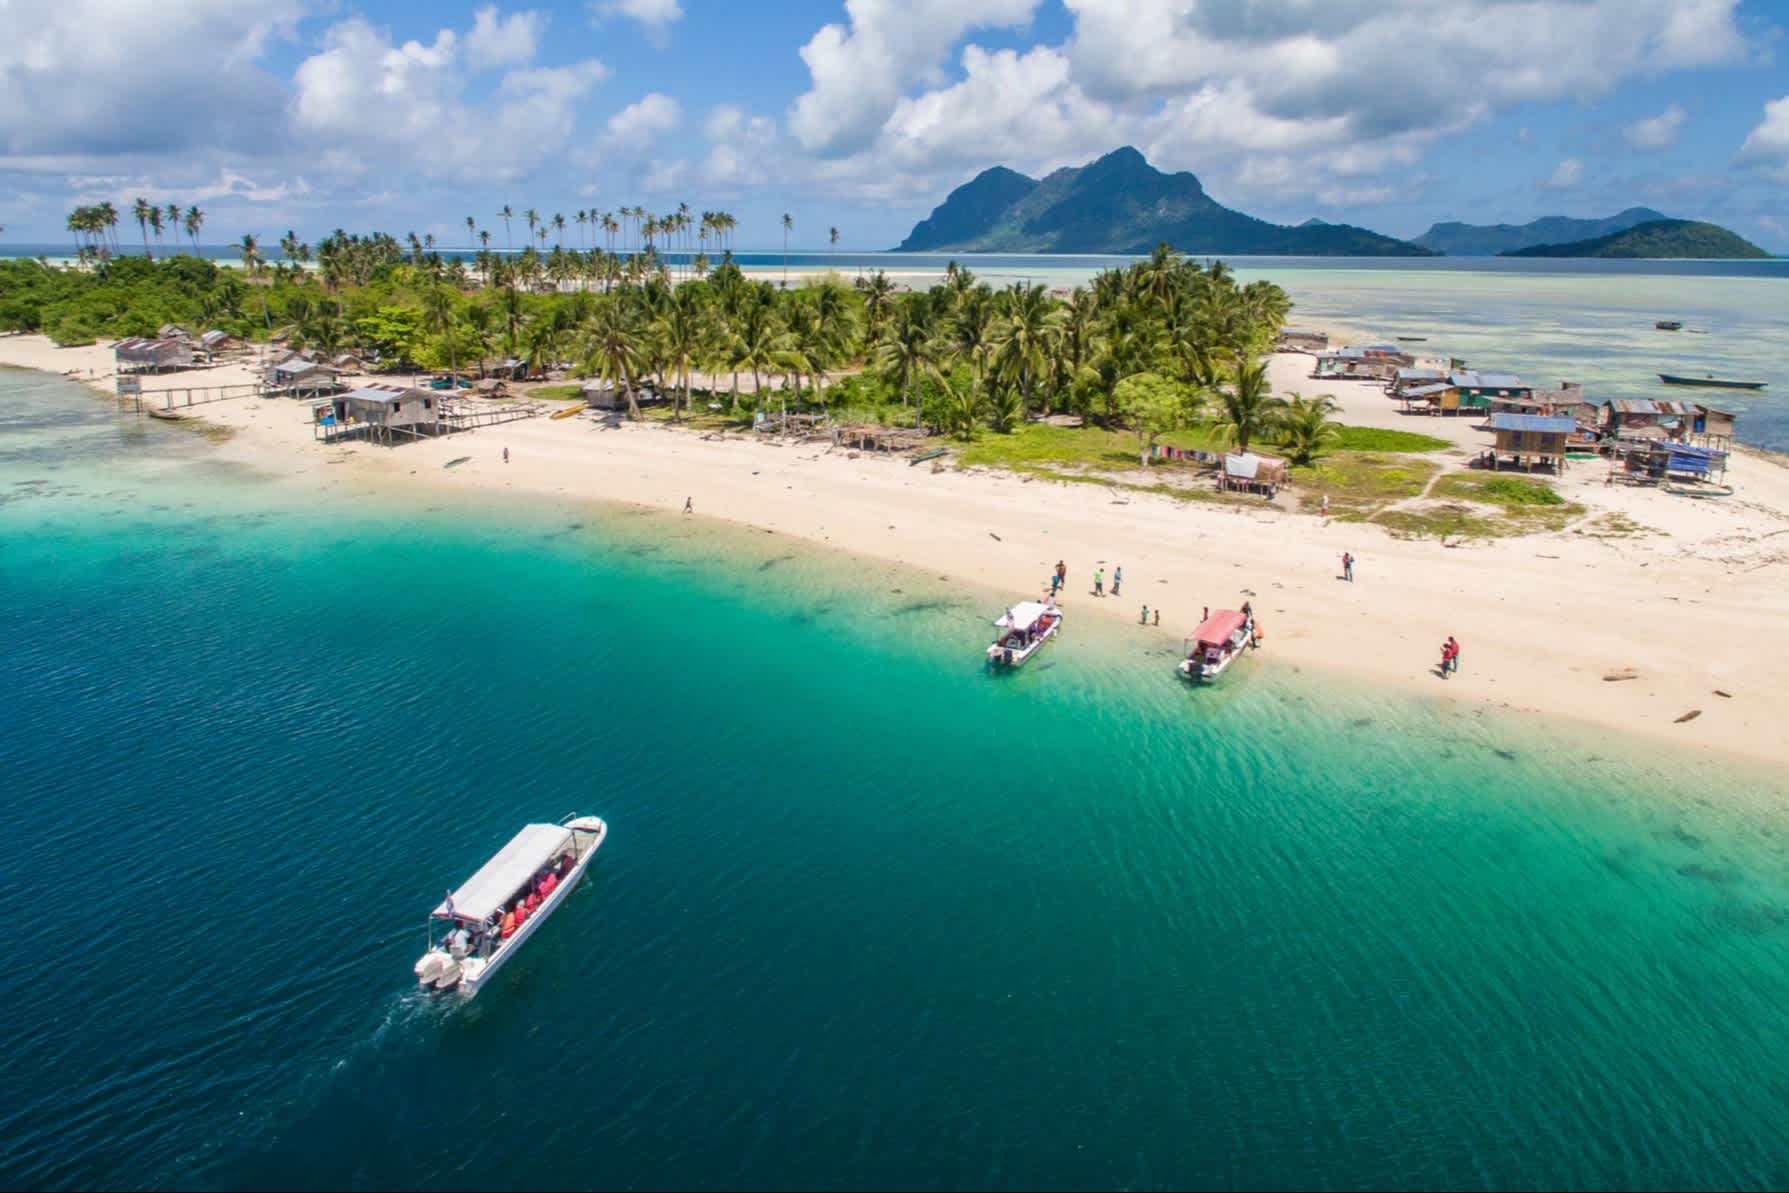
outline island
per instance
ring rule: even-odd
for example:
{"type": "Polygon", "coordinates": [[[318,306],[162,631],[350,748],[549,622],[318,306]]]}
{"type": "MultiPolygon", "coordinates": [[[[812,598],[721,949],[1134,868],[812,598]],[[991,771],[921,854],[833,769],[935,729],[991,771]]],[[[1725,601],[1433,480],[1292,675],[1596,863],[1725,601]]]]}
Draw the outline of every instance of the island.
{"type": "Polygon", "coordinates": [[[1277,225],[1228,208],[1209,197],[1191,172],[1165,173],[1152,167],[1138,150],[1126,145],[1082,167],[1058,169],[1040,181],[998,165],[955,189],[894,251],[1013,252],[1142,254],[1164,241],[1187,253],[1336,256],[1432,256],[1431,250],[1357,227],[1313,220],[1298,226],[1277,225]]]}
{"type": "Polygon", "coordinates": [[[1768,259],[1769,253],[1727,229],[1707,222],[1664,219],[1640,224],[1625,230],[1590,239],[1558,244],[1538,245],[1502,253],[1504,257],[1558,258],[1745,259],[1768,259]]]}
{"type": "Polygon", "coordinates": [[[1453,221],[1436,223],[1412,242],[1435,252],[1456,256],[1493,256],[1537,245],[1550,245],[1591,239],[1622,231],[1644,223],[1669,219],[1663,214],[1647,207],[1631,207],[1610,217],[1581,219],[1561,216],[1545,216],[1521,225],[1509,224],[1476,225],[1453,221]]]}

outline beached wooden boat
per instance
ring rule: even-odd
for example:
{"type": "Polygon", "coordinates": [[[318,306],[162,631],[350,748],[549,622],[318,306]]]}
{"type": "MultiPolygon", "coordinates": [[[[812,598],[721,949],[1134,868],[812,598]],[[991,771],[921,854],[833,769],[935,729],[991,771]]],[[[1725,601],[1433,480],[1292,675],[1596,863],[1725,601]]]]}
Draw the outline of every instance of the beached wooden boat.
{"type": "Polygon", "coordinates": [[[422,988],[455,990],[468,997],[474,995],[562,903],[580,880],[606,835],[606,823],[596,816],[573,816],[557,824],[529,824],[431,913],[428,928],[429,948],[412,968],[422,988]],[[447,929],[437,942],[435,934],[443,926],[447,929]]]}
{"type": "Polygon", "coordinates": [[[1716,498],[1733,496],[1735,491],[1731,486],[1719,485],[1700,485],[1666,484],[1661,487],[1666,493],[1694,498],[1716,498]]]}
{"type": "Polygon", "coordinates": [[[472,457],[468,456],[461,456],[448,461],[443,465],[443,469],[450,469],[462,464],[470,461],[472,457]]]}
{"type": "Polygon", "coordinates": [[[558,420],[571,417],[581,412],[585,407],[582,405],[576,405],[555,412],[549,417],[553,420],[558,420]]]}
{"type": "Polygon", "coordinates": [[[986,649],[986,656],[990,664],[997,667],[1017,667],[1023,665],[1060,632],[1062,613],[1052,600],[1048,602],[1026,601],[1015,604],[993,623],[1000,633],[995,642],[986,649]]]}
{"type": "Polygon", "coordinates": [[[1715,378],[1711,375],[1699,378],[1660,373],[1659,378],[1664,384],[1683,386],[1720,388],[1750,390],[1761,390],[1766,387],[1766,382],[1732,380],[1715,378]]]}
{"type": "Polygon", "coordinates": [[[1674,331],[1681,330],[1683,325],[1681,321],[1669,320],[1660,320],[1655,322],[1655,329],[1666,331],[1674,331]]]}
{"type": "Polygon", "coordinates": [[[185,421],[185,416],[168,409],[153,407],[145,407],[144,411],[149,417],[165,421],[185,421]]]}
{"type": "Polygon", "coordinates": [[[950,448],[937,448],[911,457],[909,462],[911,466],[946,455],[950,448]]]}

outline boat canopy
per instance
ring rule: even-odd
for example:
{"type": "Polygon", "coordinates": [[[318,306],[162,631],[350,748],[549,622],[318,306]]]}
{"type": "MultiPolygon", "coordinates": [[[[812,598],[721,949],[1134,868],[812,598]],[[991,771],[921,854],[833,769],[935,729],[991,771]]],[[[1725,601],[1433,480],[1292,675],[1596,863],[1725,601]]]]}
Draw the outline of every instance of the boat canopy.
{"type": "Polygon", "coordinates": [[[1210,645],[1221,646],[1228,642],[1231,636],[1246,625],[1246,618],[1240,611],[1219,610],[1201,623],[1188,640],[1210,645]]]}
{"type": "Polygon", "coordinates": [[[548,824],[528,824],[434,911],[434,916],[442,918],[455,918],[470,922],[485,922],[536,873],[563,849],[572,837],[572,831],[564,826],[548,824]]]}
{"type": "Polygon", "coordinates": [[[1014,605],[993,622],[995,627],[1001,629],[1026,629],[1036,624],[1044,615],[1059,613],[1059,610],[1040,602],[1026,601],[1014,605]]]}

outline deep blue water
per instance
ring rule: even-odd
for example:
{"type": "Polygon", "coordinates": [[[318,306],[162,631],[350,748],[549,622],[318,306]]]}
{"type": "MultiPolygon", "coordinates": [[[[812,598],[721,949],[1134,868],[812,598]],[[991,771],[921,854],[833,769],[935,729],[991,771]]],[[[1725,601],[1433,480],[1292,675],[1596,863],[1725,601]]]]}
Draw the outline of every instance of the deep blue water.
{"type": "Polygon", "coordinates": [[[1789,1022],[1789,869],[1777,777],[1312,679],[1252,658],[1207,692],[1180,687],[1163,639],[1077,625],[1026,674],[993,679],[977,660],[998,596],[699,523],[603,507],[432,505],[272,481],[221,466],[197,437],[124,418],[60,379],[0,371],[0,899],[14,910],[0,1079],[0,1185],[7,1187],[789,1188],[1774,1187],[1789,1179],[1789,1082],[1780,1063],[1789,1022]],[[589,880],[473,1004],[418,995],[409,976],[428,909],[525,821],[598,811],[613,828],[589,880]]]}

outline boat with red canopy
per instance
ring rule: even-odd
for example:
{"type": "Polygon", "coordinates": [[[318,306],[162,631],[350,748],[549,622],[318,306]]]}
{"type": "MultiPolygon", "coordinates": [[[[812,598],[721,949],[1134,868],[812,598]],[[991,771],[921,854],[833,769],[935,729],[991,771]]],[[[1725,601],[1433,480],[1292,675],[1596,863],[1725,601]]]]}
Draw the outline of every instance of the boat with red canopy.
{"type": "Polygon", "coordinates": [[[1177,667],[1182,676],[1194,680],[1212,680],[1222,674],[1244,650],[1256,642],[1256,625],[1251,611],[1217,610],[1209,615],[1192,634],[1185,639],[1186,655],[1177,667]]]}

